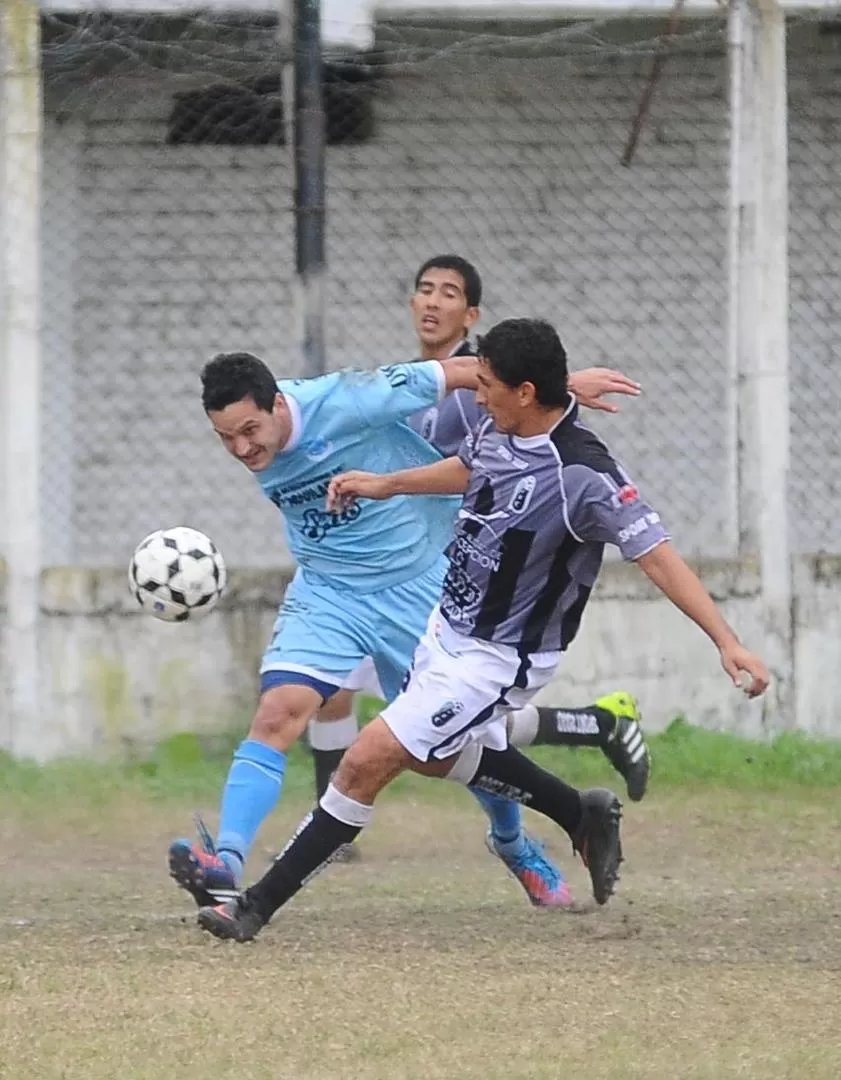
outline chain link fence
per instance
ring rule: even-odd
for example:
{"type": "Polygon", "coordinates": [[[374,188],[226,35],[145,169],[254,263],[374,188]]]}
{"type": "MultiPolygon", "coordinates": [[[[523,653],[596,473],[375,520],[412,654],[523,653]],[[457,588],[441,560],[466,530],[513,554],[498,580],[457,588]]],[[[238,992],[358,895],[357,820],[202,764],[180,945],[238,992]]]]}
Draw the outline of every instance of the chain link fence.
{"type": "MultiPolygon", "coordinates": [[[[726,479],[734,468],[728,432],[727,275],[727,171],[729,136],[725,11],[715,18],[686,20],[664,47],[661,21],[628,17],[558,23],[380,19],[371,53],[327,59],[327,338],[329,366],[371,365],[415,354],[408,304],[416,268],[430,254],[455,251],[477,264],[485,284],[480,330],[509,315],[545,315],[557,325],[575,366],[616,365],[644,383],[645,395],[615,418],[593,420],[663,515],[683,552],[710,557],[734,554],[726,479]]],[[[294,186],[287,46],[274,16],[129,16],[44,14],[43,339],[45,369],[43,495],[47,563],[121,566],[138,540],[152,529],[183,522],[211,533],[233,566],[273,565],[285,558],[275,514],[242,469],[218,447],[200,407],[198,372],[216,350],[247,349],[262,355],[280,376],[301,374],[295,328],[294,186]]],[[[791,139],[792,495],[799,550],[841,550],[824,492],[841,484],[841,440],[832,421],[841,401],[841,365],[837,364],[841,206],[835,182],[841,142],[834,92],[841,42],[822,19],[798,19],[790,39],[791,139]]]]}

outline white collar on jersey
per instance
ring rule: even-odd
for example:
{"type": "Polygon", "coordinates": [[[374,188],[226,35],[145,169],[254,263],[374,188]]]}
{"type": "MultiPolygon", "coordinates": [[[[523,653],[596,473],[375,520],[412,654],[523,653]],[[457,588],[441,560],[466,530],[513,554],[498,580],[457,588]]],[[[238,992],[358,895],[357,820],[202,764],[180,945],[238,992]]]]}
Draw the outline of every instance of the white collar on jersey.
{"type": "Polygon", "coordinates": [[[284,446],[278,453],[282,454],[290,452],[296,448],[300,442],[302,434],[302,418],[300,406],[296,399],[287,392],[283,390],[283,395],[290,417],[290,433],[289,438],[284,446]]]}
{"type": "Polygon", "coordinates": [[[570,400],[568,406],[562,415],[549,431],[532,436],[526,437],[512,435],[511,440],[514,445],[524,450],[549,440],[551,435],[557,428],[561,424],[572,414],[578,404],[574,394],[569,393],[570,400]]]}

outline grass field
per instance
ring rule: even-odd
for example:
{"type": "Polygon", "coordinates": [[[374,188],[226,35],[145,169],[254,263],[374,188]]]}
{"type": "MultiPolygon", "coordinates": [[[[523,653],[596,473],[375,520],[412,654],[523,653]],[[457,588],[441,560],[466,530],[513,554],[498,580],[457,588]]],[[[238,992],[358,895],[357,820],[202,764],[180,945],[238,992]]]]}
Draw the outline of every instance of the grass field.
{"type": "MultiPolygon", "coordinates": [[[[789,739],[757,747],[678,726],[654,742],[658,769],[651,794],[641,805],[626,804],[624,842],[628,859],[618,895],[608,908],[584,916],[532,911],[518,886],[483,849],[483,818],[468,795],[454,786],[408,778],[382,801],[374,824],[361,840],[362,860],[329,868],[249,947],[204,938],[194,924],[189,900],[165,876],[165,850],[171,836],[189,830],[191,809],[215,810],[224,759],[204,759],[194,739],[171,740],[154,758],[124,768],[71,764],[42,769],[0,762],[0,825],[6,897],[0,919],[0,1076],[5,1080],[120,1080],[211,1077],[298,1080],[435,1080],[441,1078],[608,1080],[837,1079],[841,1074],[841,862],[839,854],[841,747],[789,739]]],[[[259,870],[309,805],[309,772],[300,754],[291,767],[287,797],[262,834],[251,869],[259,870]]],[[[604,782],[612,777],[596,753],[540,755],[581,782],[604,782]]],[[[529,813],[529,823],[566,867],[579,894],[586,894],[586,876],[558,831],[529,813]]]]}

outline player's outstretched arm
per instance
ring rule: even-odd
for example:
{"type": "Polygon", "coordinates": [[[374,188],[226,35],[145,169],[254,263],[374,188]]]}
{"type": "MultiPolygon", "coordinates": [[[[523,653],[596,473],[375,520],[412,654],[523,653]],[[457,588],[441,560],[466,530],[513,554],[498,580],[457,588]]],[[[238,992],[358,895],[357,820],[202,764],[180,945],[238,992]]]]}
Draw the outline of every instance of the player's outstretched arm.
{"type": "Polygon", "coordinates": [[[769,673],[762,660],[750,653],[740,642],[736,634],[727,623],[703,584],[670,543],[664,541],[635,561],[649,578],[672,602],[704,631],[718,648],[722,665],[737,687],[743,688],[748,697],[756,697],[764,692],[770,681],[769,673]],[[743,686],[742,679],[743,672],[750,676],[750,682],[743,686]]]}
{"type": "Polygon", "coordinates": [[[620,394],[630,396],[638,396],[641,392],[641,385],[619,371],[603,367],[594,367],[570,373],[568,381],[569,390],[574,394],[580,404],[592,409],[615,413],[619,411],[619,406],[602,400],[606,394],[620,394]]]}
{"type": "Polygon", "coordinates": [[[474,356],[458,356],[440,361],[444,374],[446,394],[458,389],[476,390],[478,386],[477,372],[478,368],[478,359],[474,356]]]}
{"type": "Polygon", "coordinates": [[[444,459],[431,465],[385,474],[377,474],[360,471],[352,471],[336,476],[330,481],[326,501],[327,511],[340,512],[360,498],[382,500],[398,495],[421,494],[461,494],[467,489],[469,470],[458,457],[444,459]]]}

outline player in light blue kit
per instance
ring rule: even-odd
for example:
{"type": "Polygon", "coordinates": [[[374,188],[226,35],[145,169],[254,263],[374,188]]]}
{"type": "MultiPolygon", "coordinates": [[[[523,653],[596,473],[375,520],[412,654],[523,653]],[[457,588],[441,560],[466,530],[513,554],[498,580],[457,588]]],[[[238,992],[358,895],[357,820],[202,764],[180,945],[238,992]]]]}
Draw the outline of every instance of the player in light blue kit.
{"type": "MultiPolygon", "coordinates": [[[[215,842],[204,832],[200,846],[182,838],[169,848],[170,874],[204,906],[238,891],[243,866],[259,828],[280,797],[289,747],[299,738],[323,701],[330,698],[365,657],[372,657],[386,698],[396,697],[449,565],[444,554],[456,508],[452,497],[405,498],[356,506],[342,513],[328,513],[324,507],[329,481],[338,474],[359,468],[389,472],[436,462],[441,455],[402,421],[454,389],[475,387],[475,363],[471,357],[393,365],[368,372],[340,372],[314,379],[276,381],[265,363],[248,353],[217,355],[202,371],[204,409],[226,449],[254,473],[264,493],[281,510],[288,545],[299,566],[282,605],[261,668],[261,698],[248,735],[236,751],[223,794],[218,837],[215,842]]],[[[516,804],[483,794],[480,800],[495,829],[514,830],[518,861],[530,864],[526,889],[534,904],[569,907],[569,891],[560,873],[522,830],[516,804]]]]}

